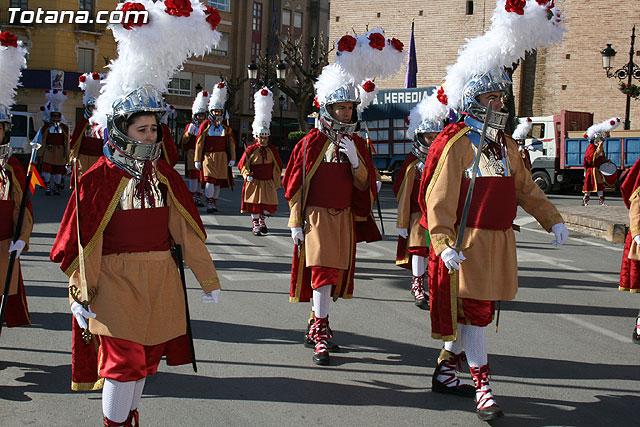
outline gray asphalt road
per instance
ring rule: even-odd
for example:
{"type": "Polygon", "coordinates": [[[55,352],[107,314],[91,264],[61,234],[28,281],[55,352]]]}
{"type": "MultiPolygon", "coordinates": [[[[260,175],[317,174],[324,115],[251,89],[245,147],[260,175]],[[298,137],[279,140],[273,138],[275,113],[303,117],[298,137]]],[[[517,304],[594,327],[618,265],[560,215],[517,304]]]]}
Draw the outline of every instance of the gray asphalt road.
{"type": "MultiPolygon", "coordinates": [[[[208,245],[225,287],[219,304],[201,304],[195,277],[188,271],[189,293],[199,367],[197,375],[188,366],[168,367],[162,363],[158,374],[148,379],[140,409],[142,426],[266,426],[337,425],[346,426],[479,425],[472,400],[430,393],[431,375],[442,343],[430,338],[429,314],[412,305],[408,273],[395,267],[395,201],[389,185],[384,187],[381,197],[387,234],[384,241],[358,247],[355,299],[332,304],[331,325],[343,352],[332,356],[332,366],[320,368],[311,364],[312,351],[300,344],[310,305],[288,303],[289,272],[292,247],[286,223],[286,204],[281,200],[281,212],[269,220],[270,234],[264,238],[251,235],[249,217],[238,214],[240,193],[223,190],[219,204],[222,211],[215,215],[202,214],[209,234],[208,245]]],[[[517,235],[521,286],[516,300],[502,303],[499,332],[492,325],[487,333],[494,394],[507,415],[494,425],[526,426],[557,425],[571,426],[638,425],[635,409],[640,402],[639,347],[631,343],[632,327],[640,305],[640,297],[616,291],[622,246],[573,235],[561,250],[551,247],[552,236],[544,232],[525,212],[519,212],[518,221],[523,230],[517,235]]],[[[45,198],[40,191],[34,199],[37,224],[31,241],[31,252],[22,257],[33,326],[3,330],[0,340],[0,426],[101,425],[100,393],[71,393],[70,388],[70,324],[65,275],[47,259],[69,192],[58,198],[45,198]]],[[[557,203],[574,203],[580,196],[554,196],[557,203]]],[[[466,366],[462,378],[470,383],[466,366]]]]}

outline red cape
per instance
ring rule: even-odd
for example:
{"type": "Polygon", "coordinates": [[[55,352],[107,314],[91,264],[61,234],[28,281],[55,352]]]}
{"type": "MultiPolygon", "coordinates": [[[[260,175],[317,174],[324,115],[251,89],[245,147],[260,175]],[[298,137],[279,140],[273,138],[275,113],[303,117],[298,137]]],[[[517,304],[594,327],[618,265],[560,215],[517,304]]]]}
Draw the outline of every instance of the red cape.
{"type": "MultiPolygon", "coordinates": [[[[413,153],[409,153],[406,157],[393,183],[393,192],[398,200],[402,188],[406,185],[414,185],[405,182],[407,170],[415,165],[419,160],[413,153]]],[[[398,239],[396,251],[396,265],[411,270],[410,255],[408,252],[408,240],[398,235],[398,239]]],[[[414,196],[418,198],[418,195],[414,196]]]]}
{"type": "Polygon", "coordinates": [[[633,166],[629,171],[624,181],[620,187],[623,199],[627,208],[630,208],[631,200],[633,194],[640,186],[640,159],[638,159],[633,166]]]}
{"type": "Polygon", "coordinates": [[[167,124],[161,123],[163,139],[162,142],[162,159],[166,161],[171,167],[175,167],[178,162],[178,154],[177,147],[171,133],[171,131],[167,124]]]}
{"type": "Polygon", "coordinates": [[[77,145],[79,144],[82,139],[82,137],[86,128],[89,123],[85,117],[82,117],[77,123],[73,133],[70,140],[70,148],[72,151],[77,149],[77,145]]]}
{"type": "MultiPolygon", "coordinates": [[[[237,166],[241,172],[245,164],[250,157],[256,150],[260,148],[259,143],[254,143],[246,148],[237,166]]],[[[275,164],[281,171],[283,167],[283,162],[279,154],[277,147],[270,143],[265,147],[270,150],[275,160],[275,164]]]]}
{"type": "MultiPolygon", "coordinates": [[[[8,296],[5,310],[4,321],[8,327],[13,327],[31,324],[26,295],[19,258],[17,259],[14,268],[18,269],[18,290],[16,294],[8,296]]],[[[24,191],[26,182],[26,178],[24,170],[18,159],[13,156],[8,159],[5,169],[12,185],[19,189],[18,194],[19,200],[13,200],[19,207],[24,191]]],[[[27,195],[27,202],[25,214],[33,221],[33,212],[30,197],[27,195]]],[[[6,279],[3,275],[2,280],[6,279]]]]}
{"type": "MultiPolygon", "coordinates": [[[[104,231],[113,213],[128,182],[133,177],[103,156],[79,180],[79,190],[81,225],[81,239],[87,256],[91,252],[97,236],[104,231]]],[[[69,276],[78,267],[78,248],[77,243],[75,193],[70,198],[50,255],[52,261],[60,264],[60,268],[69,276]]],[[[204,241],[206,237],[206,233],[191,195],[179,174],[163,160],[159,159],[157,165],[158,180],[168,187],[168,195],[178,207],[179,211],[192,226],[204,241]]]]}
{"type": "Polygon", "coordinates": [[[596,144],[590,143],[586,149],[583,161],[583,165],[585,168],[585,179],[583,187],[583,192],[594,192],[604,190],[604,183],[598,184],[596,176],[596,173],[600,173],[597,168],[606,161],[606,157],[603,154],[594,159],[595,153],[597,148],[596,144]]]}

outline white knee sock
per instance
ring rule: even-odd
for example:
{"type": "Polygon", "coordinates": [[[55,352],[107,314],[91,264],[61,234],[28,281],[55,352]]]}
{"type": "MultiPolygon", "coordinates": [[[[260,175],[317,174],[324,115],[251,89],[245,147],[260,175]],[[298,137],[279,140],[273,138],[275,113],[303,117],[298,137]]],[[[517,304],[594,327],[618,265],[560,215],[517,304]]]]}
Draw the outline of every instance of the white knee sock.
{"type": "Polygon", "coordinates": [[[315,316],[319,318],[323,318],[327,317],[329,313],[329,309],[331,298],[331,293],[332,285],[326,285],[313,290],[313,309],[315,316]]]}
{"type": "Polygon", "coordinates": [[[206,198],[211,198],[215,197],[214,194],[215,193],[214,188],[215,187],[214,184],[207,182],[205,185],[204,193],[206,198]]]}
{"type": "Polygon", "coordinates": [[[109,379],[105,379],[103,388],[102,397],[103,414],[110,420],[118,423],[126,421],[130,411],[136,386],[136,381],[120,382],[109,379]]]}
{"type": "Polygon", "coordinates": [[[48,172],[43,171],[42,173],[41,171],[41,176],[44,182],[46,183],[50,182],[51,176],[52,175],[48,172]]]}
{"type": "Polygon", "coordinates": [[[142,394],[146,379],[146,378],[141,379],[135,382],[135,388],[134,392],[131,406],[130,410],[134,410],[138,407],[142,394]]]}
{"type": "Polygon", "coordinates": [[[60,184],[62,179],[62,175],[58,174],[54,174],[56,175],[53,175],[54,182],[58,185],[60,184]]]}
{"type": "Polygon", "coordinates": [[[458,330],[457,335],[457,339],[454,341],[448,341],[444,343],[444,349],[454,354],[459,354],[464,350],[464,346],[461,338],[462,332],[466,325],[458,322],[457,326],[458,330]]]}
{"type": "Polygon", "coordinates": [[[413,255],[412,258],[412,272],[413,276],[419,277],[423,276],[426,270],[426,259],[425,257],[413,255]]]}
{"type": "Polygon", "coordinates": [[[197,191],[197,181],[196,179],[188,178],[190,179],[186,179],[189,191],[193,193],[197,191]]]}
{"type": "Polygon", "coordinates": [[[601,197],[605,194],[604,193],[601,189],[601,191],[597,191],[597,195],[600,197],[601,197]]]}
{"type": "Polygon", "coordinates": [[[258,214],[251,214],[251,218],[254,219],[259,219],[260,217],[260,215],[258,214]]]}
{"type": "Polygon", "coordinates": [[[214,192],[212,197],[215,199],[218,199],[220,193],[221,187],[217,185],[215,186],[214,187],[214,192]]]}
{"type": "Polygon", "coordinates": [[[474,367],[480,367],[485,365],[488,363],[486,346],[485,331],[486,327],[482,327],[471,325],[464,325],[464,328],[458,333],[458,340],[461,339],[465,350],[469,366],[474,367]]]}

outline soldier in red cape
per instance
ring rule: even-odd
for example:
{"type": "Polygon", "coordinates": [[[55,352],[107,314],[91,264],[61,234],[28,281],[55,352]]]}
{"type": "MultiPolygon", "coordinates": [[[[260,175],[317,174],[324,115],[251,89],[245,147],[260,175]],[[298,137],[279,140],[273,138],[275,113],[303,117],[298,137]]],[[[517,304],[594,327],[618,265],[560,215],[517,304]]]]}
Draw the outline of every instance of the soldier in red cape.
{"type": "Polygon", "coordinates": [[[200,173],[195,166],[194,158],[196,143],[196,139],[200,125],[205,121],[207,113],[207,109],[209,101],[209,95],[207,91],[200,91],[193,102],[192,109],[192,121],[186,126],[181,138],[180,143],[185,154],[185,180],[197,207],[203,207],[202,198],[202,194],[200,182],[200,173]]]}
{"type": "Polygon", "coordinates": [[[16,40],[16,45],[5,43],[8,39],[16,37],[7,32],[2,34],[2,46],[0,50],[0,57],[1,71],[4,79],[0,88],[0,279],[3,286],[8,275],[9,260],[11,253],[15,252],[16,256],[8,291],[3,321],[9,327],[13,327],[31,324],[20,262],[20,255],[28,250],[29,239],[33,228],[33,215],[31,202],[28,196],[22,224],[18,239],[14,240],[21,203],[26,183],[26,179],[24,170],[17,158],[11,155],[10,139],[11,135],[11,116],[10,109],[14,102],[14,96],[21,74],[21,69],[26,68],[26,58],[27,50],[22,46],[22,42],[16,40]]]}
{"type": "Polygon", "coordinates": [[[255,93],[255,117],[252,126],[255,143],[246,148],[238,164],[239,169],[245,181],[242,190],[241,213],[250,213],[253,226],[252,231],[255,236],[265,235],[269,232],[264,218],[276,212],[278,203],[277,188],[281,187],[281,174],[283,163],[275,146],[269,143],[271,115],[274,103],[273,94],[269,89],[265,87],[255,93]]]}
{"type": "Polygon", "coordinates": [[[66,92],[56,89],[46,91],[45,95],[50,106],[49,122],[45,123],[39,131],[42,145],[43,146],[39,149],[43,151],[41,176],[45,185],[45,195],[51,195],[52,191],[54,195],[59,195],[62,188],[62,178],[67,172],[67,167],[69,159],[69,143],[70,137],[68,125],[62,123],[62,107],[67,97],[66,92]]]}
{"type": "MultiPolygon", "coordinates": [[[[429,309],[425,281],[429,245],[427,230],[420,225],[420,220],[422,215],[418,200],[420,180],[430,145],[442,128],[441,124],[433,124],[425,120],[418,124],[410,122],[410,131],[414,128],[414,142],[412,152],[408,154],[393,184],[393,190],[398,203],[397,227],[398,237],[396,260],[396,265],[411,270],[413,276],[410,289],[415,301],[415,305],[424,310],[429,309]]],[[[422,119],[415,117],[414,122],[422,119]]]]}
{"type": "Polygon", "coordinates": [[[225,82],[221,82],[216,85],[211,93],[209,104],[209,116],[200,126],[197,137],[194,157],[195,167],[201,171],[201,178],[207,203],[207,213],[218,212],[217,203],[221,188],[233,188],[234,183],[231,169],[236,163],[236,143],[232,128],[223,122],[224,107],[227,97],[227,88],[225,82]]]}
{"type": "Polygon", "coordinates": [[[592,192],[597,192],[599,199],[599,204],[606,207],[604,192],[605,184],[605,180],[599,166],[608,161],[604,152],[604,139],[609,137],[609,132],[617,127],[621,124],[620,118],[614,117],[600,123],[594,124],[587,129],[585,136],[590,142],[585,152],[583,163],[585,170],[585,179],[583,187],[583,206],[587,206],[592,192]]]}

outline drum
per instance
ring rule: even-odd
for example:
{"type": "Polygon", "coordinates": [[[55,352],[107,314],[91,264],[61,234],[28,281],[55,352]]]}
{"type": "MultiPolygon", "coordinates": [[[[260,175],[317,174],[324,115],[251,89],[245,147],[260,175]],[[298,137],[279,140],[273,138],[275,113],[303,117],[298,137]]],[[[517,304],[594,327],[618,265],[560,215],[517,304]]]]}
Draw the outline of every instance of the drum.
{"type": "Polygon", "coordinates": [[[600,165],[599,169],[603,176],[609,176],[616,175],[617,171],[617,167],[613,162],[609,161],[606,162],[600,165]]]}
{"type": "Polygon", "coordinates": [[[618,173],[617,167],[612,161],[608,161],[600,165],[599,169],[604,179],[606,187],[615,187],[617,181],[618,173]]]}

